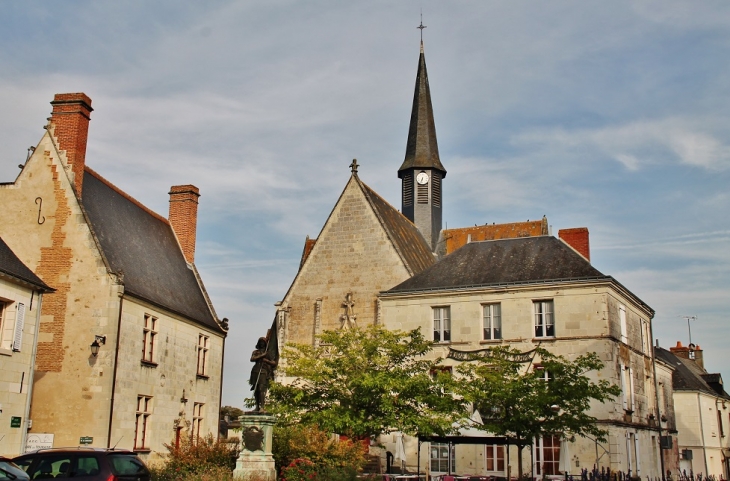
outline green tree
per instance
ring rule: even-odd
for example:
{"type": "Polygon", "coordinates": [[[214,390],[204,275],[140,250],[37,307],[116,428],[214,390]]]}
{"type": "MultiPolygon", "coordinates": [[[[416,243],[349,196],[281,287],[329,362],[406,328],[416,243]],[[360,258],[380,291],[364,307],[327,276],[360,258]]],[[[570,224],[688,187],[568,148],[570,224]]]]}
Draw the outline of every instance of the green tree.
{"type": "Polygon", "coordinates": [[[273,383],[270,390],[270,402],[267,406],[285,423],[299,423],[315,425],[324,430],[357,438],[363,438],[398,431],[414,435],[445,434],[453,430],[453,422],[465,412],[465,402],[453,395],[453,383],[450,376],[431,376],[438,368],[439,360],[429,360],[424,357],[432,350],[432,345],[418,329],[408,332],[387,330],[380,326],[344,330],[326,331],[319,336],[319,346],[295,345],[285,350],[285,375],[296,379],[288,385],[273,383]]]}
{"type": "Polygon", "coordinates": [[[489,351],[488,355],[474,361],[462,363],[457,369],[459,376],[459,392],[463,399],[470,402],[480,413],[482,428],[494,434],[507,437],[510,443],[518,447],[518,474],[522,475],[522,449],[535,439],[547,435],[558,435],[567,439],[577,436],[591,436],[600,441],[605,441],[607,431],[599,427],[595,417],[588,414],[592,401],[605,403],[620,394],[620,389],[606,380],[592,381],[587,373],[601,370],[604,365],[595,353],[582,354],[572,361],[537,347],[532,361],[527,366],[517,361],[522,353],[509,347],[498,347],[489,351]]]}
{"type": "Polygon", "coordinates": [[[223,420],[225,416],[229,416],[229,419],[232,421],[238,420],[239,417],[243,415],[243,410],[239,408],[231,406],[222,406],[220,409],[220,416],[223,420]]]}

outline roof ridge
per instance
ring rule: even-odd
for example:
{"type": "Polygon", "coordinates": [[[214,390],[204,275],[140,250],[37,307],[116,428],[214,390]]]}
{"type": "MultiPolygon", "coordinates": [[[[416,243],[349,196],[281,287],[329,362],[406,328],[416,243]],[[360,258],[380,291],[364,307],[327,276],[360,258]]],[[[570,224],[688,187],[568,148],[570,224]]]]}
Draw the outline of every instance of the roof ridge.
{"type": "Polygon", "coordinates": [[[85,171],[92,175],[105,184],[110,188],[123,197],[147,213],[169,225],[170,224],[168,219],[153,211],[136,199],[124,191],[89,167],[85,165],[85,171]]]}

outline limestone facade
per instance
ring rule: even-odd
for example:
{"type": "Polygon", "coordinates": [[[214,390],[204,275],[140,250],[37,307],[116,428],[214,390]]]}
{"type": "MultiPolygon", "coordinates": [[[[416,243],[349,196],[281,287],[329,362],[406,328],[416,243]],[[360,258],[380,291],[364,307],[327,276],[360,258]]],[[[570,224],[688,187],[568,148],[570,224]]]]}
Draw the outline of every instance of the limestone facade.
{"type": "Polygon", "coordinates": [[[20,283],[6,276],[0,276],[0,421],[3,425],[0,429],[0,455],[11,456],[22,452],[25,441],[34,367],[34,352],[36,345],[39,319],[43,296],[42,292],[38,293],[34,288],[20,283]],[[13,418],[20,421],[16,427],[12,422],[13,418]],[[21,330],[20,338],[16,337],[17,329],[21,330]]]}
{"type": "MultiPolygon", "coordinates": [[[[603,281],[592,283],[556,283],[541,285],[504,287],[496,289],[471,289],[422,293],[383,293],[380,297],[383,324],[390,329],[410,330],[418,328],[430,335],[434,330],[433,308],[449,307],[451,318],[451,342],[438,342],[431,356],[445,358],[449,347],[466,351],[498,345],[509,345],[525,352],[539,345],[570,360],[585,352],[596,352],[605,364],[604,370],[590,375],[595,379],[605,379],[624,388],[624,396],[610,403],[592,405],[590,411],[609,432],[608,442],[597,444],[591,440],[580,438],[569,444],[570,473],[579,474],[579,468],[591,468],[595,464],[642,476],[659,477],[659,433],[654,421],[657,411],[650,334],[650,324],[653,312],[617,283],[603,281]],[[554,307],[555,337],[535,338],[534,301],[552,300],[554,307]],[[483,333],[483,306],[501,304],[502,334],[500,340],[485,340],[483,333]],[[621,311],[626,313],[626,328],[622,331],[621,311]]],[[[456,449],[456,472],[506,476],[506,470],[487,469],[485,446],[458,445],[456,449]]],[[[517,475],[517,449],[512,447],[510,459],[512,474],[517,475]]],[[[421,467],[429,467],[429,449],[424,446],[421,451],[421,467]]],[[[415,470],[417,457],[415,451],[408,453],[409,467],[415,470]]],[[[530,451],[524,450],[524,466],[531,466],[530,451]]],[[[446,358],[443,364],[453,366],[458,362],[446,358]]],[[[542,474],[540,465],[534,465],[535,474],[542,474]]]]}
{"type": "MultiPolygon", "coordinates": [[[[83,205],[81,176],[89,172],[84,165],[86,140],[75,138],[79,133],[86,135],[87,126],[67,125],[66,117],[52,117],[43,136],[14,182],[0,184],[0,234],[23,262],[56,290],[45,297],[39,319],[35,374],[30,415],[33,424],[28,433],[49,433],[54,435],[54,447],[79,446],[81,436],[92,438],[91,446],[136,449],[146,458],[166,451],[163,444],[194,430],[201,435],[217,434],[225,329],[221,324],[207,325],[178,312],[174,306],[163,307],[125,289],[124,269],[114,269],[91,225],[89,214],[83,205]],[[149,334],[145,332],[145,316],[155,319],[155,349],[150,362],[144,362],[143,343],[149,344],[149,334]],[[91,355],[90,344],[101,337],[103,341],[97,356],[91,355]],[[200,350],[205,350],[206,362],[204,373],[199,372],[198,362],[200,350]],[[140,420],[144,421],[145,439],[141,441],[140,420]],[[141,411],[139,397],[149,400],[141,411]]],[[[85,115],[87,124],[91,101],[83,94],[56,95],[56,101],[86,105],[85,115]]],[[[129,198],[129,202],[158,220],[166,221],[129,198]]],[[[218,322],[212,307],[208,304],[208,316],[218,322]]],[[[119,189],[110,185],[109,189],[124,195],[119,189]]],[[[73,109],[63,115],[75,115],[73,109]]],[[[186,265],[181,250],[179,256],[186,265]]]]}
{"type": "Polygon", "coordinates": [[[342,327],[347,310],[346,304],[349,295],[350,309],[355,318],[355,325],[365,326],[378,322],[379,313],[377,297],[378,292],[389,288],[410,277],[413,273],[393,243],[372,205],[368,201],[361,181],[353,174],[346,186],[278,309],[279,323],[279,342],[282,346],[289,343],[311,344],[315,342],[315,337],[324,330],[338,329],[342,327]]]}

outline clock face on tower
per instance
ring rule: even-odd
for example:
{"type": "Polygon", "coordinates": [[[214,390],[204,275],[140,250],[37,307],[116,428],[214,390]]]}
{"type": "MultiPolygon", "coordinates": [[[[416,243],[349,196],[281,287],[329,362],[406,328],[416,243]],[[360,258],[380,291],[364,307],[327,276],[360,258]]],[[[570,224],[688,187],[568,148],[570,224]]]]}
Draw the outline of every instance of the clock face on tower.
{"type": "Polygon", "coordinates": [[[425,172],[421,172],[417,175],[416,179],[417,183],[422,185],[428,183],[429,179],[429,175],[425,172]]]}

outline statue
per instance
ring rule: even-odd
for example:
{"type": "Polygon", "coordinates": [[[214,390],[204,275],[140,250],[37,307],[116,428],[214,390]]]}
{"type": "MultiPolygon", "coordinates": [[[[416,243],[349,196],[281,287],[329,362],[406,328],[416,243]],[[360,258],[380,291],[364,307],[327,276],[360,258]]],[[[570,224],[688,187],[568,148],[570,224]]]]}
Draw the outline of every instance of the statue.
{"type": "Polygon", "coordinates": [[[249,382],[253,389],[256,407],[254,412],[264,412],[265,399],[269,388],[269,383],[273,379],[275,370],[278,363],[278,346],[276,346],[276,351],[274,352],[272,343],[265,337],[260,337],[257,343],[256,347],[251,356],[251,362],[255,363],[250,376],[249,382]]]}
{"type": "Polygon", "coordinates": [[[341,325],[341,329],[353,329],[357,327],[356,322],[356,317],[354,313],[354,307],[355,303],[353,299],[353,295],[351,291],[346,294],[345,301],[341,304],[345,312],[340,317],[341,325]]]}

